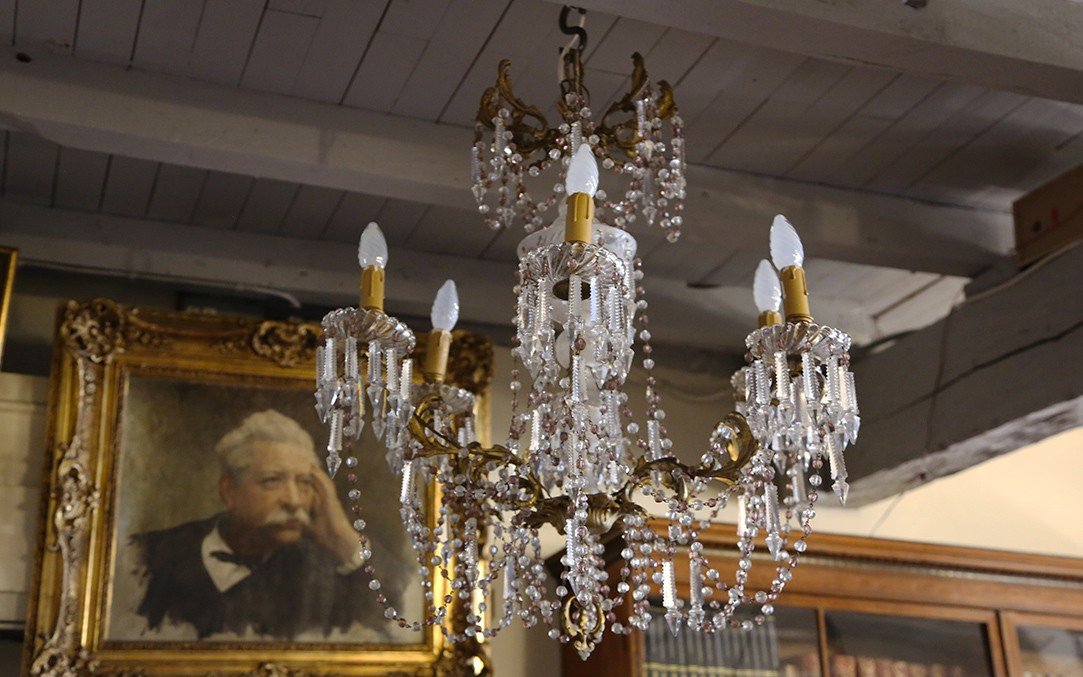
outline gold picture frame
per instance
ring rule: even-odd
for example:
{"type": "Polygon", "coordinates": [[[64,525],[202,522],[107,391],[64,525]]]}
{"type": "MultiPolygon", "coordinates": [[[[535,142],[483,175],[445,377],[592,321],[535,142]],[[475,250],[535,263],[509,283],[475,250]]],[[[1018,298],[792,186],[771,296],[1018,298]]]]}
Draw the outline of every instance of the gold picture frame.
{"type": "MultiPolygon", "coordinates": [[[[116,625],[110,626],[122,539],[118,522],[133,510],[131,501],[118,505],[126,486],[145,477],[124,470],[130,458],[143,458],[146,446],[126,450],[132,426],[125,417],[143,405],[127,397],[137,384],[184,383],[186,387],[241,387],[272,397],[306,393],[311,408],[315,351],[322,329],[316,324],[165,312],[128,307],[104,298],[83,303],[69,302],[61,311],[54,354],[49,416],[47,475],[42,500],[38,551],[28,616],[24,671],[33,675],[242,675],[264,677],[379,674],[428,675],[454,674],[464,660],[480,666],[488,662],[480,645],[452,647],[445,642],[440,628],[426,628],[414,643],[352,643],[341,641],[181,641],[114,637],[116,625]]],[[[483,337],[460,330],[454,333],[447,380],[477,394],[479,438],[488,443],[488,388],[492,375],[492,344],[483,337]]],[[[429,495],[430,514],[434,513],[439,496],[429,495]]],[[[434,579],[434,591],[443,594],[443,581],[434,579]]],[[[386,518],[397,521],[397,510],[386,518]]]]}
{"type": "Polygon", "coordinates": [[[16,249],[0,247],[0,366],[2,366],[3,360],[5,338],[13,291],[15,271],[17,266],[18,254],[16,249]]]}

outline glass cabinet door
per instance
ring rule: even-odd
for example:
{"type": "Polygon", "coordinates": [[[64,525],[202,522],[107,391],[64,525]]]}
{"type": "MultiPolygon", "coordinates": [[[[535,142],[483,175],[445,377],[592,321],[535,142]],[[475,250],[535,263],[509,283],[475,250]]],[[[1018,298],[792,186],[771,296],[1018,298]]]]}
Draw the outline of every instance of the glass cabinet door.
{"type": "Polygon", "coordinates": [[[820,677],[816,611],[812,609],[780,606],[764,625],[749,630],[729,630],[712,635],[684,630],[676,638],[671,634],[659,610],[645,634],[644,674],[648,677],[675,677],[689,675],[708,677],[724,677],[744,675],[782,675],[788,677],[820,677]]]}
{"type": "Polygon", "coordinates": [[[824,619],[831,677],[962,677],[994,675],[986,623],[982,622],[934,619],[918,617],[826,610],[824,619]]]}
{"type": "Polygon", "coordinates": [[[1020,624],[1015,628],[1018,639],[1019,657],[1021,674],[1027,677],[1083,677],[1083,630],[1020,624]]]}

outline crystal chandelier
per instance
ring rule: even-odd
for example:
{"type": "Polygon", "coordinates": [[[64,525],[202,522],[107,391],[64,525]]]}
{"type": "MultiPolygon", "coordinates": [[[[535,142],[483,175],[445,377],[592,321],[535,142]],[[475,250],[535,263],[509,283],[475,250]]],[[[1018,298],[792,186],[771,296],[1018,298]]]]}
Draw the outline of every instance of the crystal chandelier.
{"type": "MultiPolygon", "coordinates": [[[[793,227],[779,215],[770,228],[771,262],[761,261],[753,286],[760,327],[746,338],[748,365],[733,376],[738,411],[724,415],[708,435],[706,450],[694,466],[677,460],[654,370],[643,277],[634,237],[623,228],[653,204],[670,236],[678,232],[683,183],[680,171],[679,136],[668,143],[673,159],[658,163],[666,145],[656,140],[663,109],[642,82],[623,101],[636,124],[606,127],[588,122],[577,49],[575,84],[565,92],[565,125],[532,133],[547,159],[531,165],[515,115],[527,108],[502,89],[486,91],[478,118],[493,121],[491,136],[480,135],[473,147],[475,160],[488,154],[478,200],[497,182],[500,208],[489,220],[500,228],[523,216],[527,234],[520,244],[511,392],[513,414],[505,444],[485,447],[474,439],[474,395],[445,383],[448,352],[459,306],[451,280],[436,293],[420,384],[414,384],[410,355],[416,340],[409,329],[382,309],[387,248],[375,224],[367,227],[360,241],[361,305],[327,314],[317,370],[317,411],[328,425],[327,470],[358,463],[347,449],[368,423],[387,449],[388,463],[402,476],[400,516],[416,553],[427,605],[422,617],[406,618],[380,590],[363,519],[356,519],[361,554],[386,617],[404,627],[440,626],[452,645],[467,645],[495,635],[514,620],[548,627],[550,637],[572,644],[585,659],[608,629],[624,635],[651,623],[650,596],[660,589],[666,623],[675,634],[684,626],[704,633],[765,623],[806,547],[826,459],[834,491],[844,503],[847,489],[842,450],[857,437],[859,419],[845,333],[815,323],[810,315],[801,243],[793,227]],[[736,505],[739,557],[735,571],[725,576],[704,554],[699,532],[729,504],[736,505]],[[560,189],[540,204],[523,197],[521,175],[550,162],[561,175],[560,189]],[[567,542],[555,595],[548,593],[540,531],[554,527],[567,542]],[[625,384],[638,347],[646,377],[644,422],[635,422],[625,384]],[[764,546],[775,573],[765,590],[748,587],[753,552],[764,546]],[[626,200],[610,204],[599,198],[600,166],[627,183],[626,200]],[[676,596],[676,556],[687,551],[690,594],[687,603],[676,596]],[[604,545],[616,539],[621,541],[619,577],[610,580],[602,557],[604,545]],[[555,221],[539,229],[537,211],[565,196],[555,221]],[[484,118],[502,96],[513,107],[484,118]],[[605,160],[629,151],[635,159],[624,164],[605,160]],[[442,497],[434,514],[427,514],[431,492],[442,497]],[[626,623],[618,622],[616,610],[630,604],[626,623]],[[649,516],[663,517],[667,527],[655,529],[649,516]]],[[[663,86],[665,108],[679,130],[670,90],[663,86]]],[[[347,495],[357,504],[364,498],[364,486],[354,486],[347,495]]],[[[501,64],[500,81],[506,83],[506,62],[501,64]]]]}

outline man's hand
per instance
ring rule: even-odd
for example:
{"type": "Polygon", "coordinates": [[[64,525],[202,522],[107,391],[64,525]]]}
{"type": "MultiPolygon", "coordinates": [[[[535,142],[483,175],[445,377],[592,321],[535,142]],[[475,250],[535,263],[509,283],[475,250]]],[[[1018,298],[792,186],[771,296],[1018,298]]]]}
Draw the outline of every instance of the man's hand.
{"type": "Polygon", "coordinates": [[[313,464],[312,471],[315,494],[311,526],[315,540],[322,546],[337,556],[343,564],[355,564],[359,562],[359,535],[353,528],[347,515],[337,496],[335,487],[330,477],[318,466],[313,464]]]}

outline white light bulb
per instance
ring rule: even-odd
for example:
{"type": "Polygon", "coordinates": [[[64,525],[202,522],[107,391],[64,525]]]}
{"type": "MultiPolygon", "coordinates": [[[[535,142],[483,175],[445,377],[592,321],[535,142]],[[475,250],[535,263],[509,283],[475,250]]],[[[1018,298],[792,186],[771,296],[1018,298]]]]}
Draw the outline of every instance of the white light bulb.
{"type": "Polygon", "coordinates": [[[570,162],[565,183],[566,194],[571,195],[575,193],[586,193],[593,197],[597,191],[599,179],[597,163],[591,148],[584,142],[575,153],[570,162]]]}
{"type": "Polygon", "coordinates": [[[755,272],[753,288],[753,294],[756,306],[760,313],[773,311],[777,312],[780,306],[782,294],[778,275],[768,260],[762,259],[755,272]]]}
{"type": "Polygon", "coordinates": [[[459,302],[456,287],[454,281],[449,279],[439,289],[433,303],[431,311],[431,319],[434,330],[450,332],[454,327],[459,317],[459,302]]]}
{"type": "Polygon", "coordinates": [[[358,254],[359,262],[362,268],[373,266],[384,269],[388,260],[388,251],[385,239],[378,225],[374,222],[370,222],[362,233],[359,244],[358,254]]]}
{"type": "Polygon", "coordinates": [[[771,257],[775,267],[781,270],[788,266],[802,266],[804,258],[803,247],[799,236],[794,228],[783,215],[777,215],[774,219],[770,232],[770,247],[771,257]]]}

